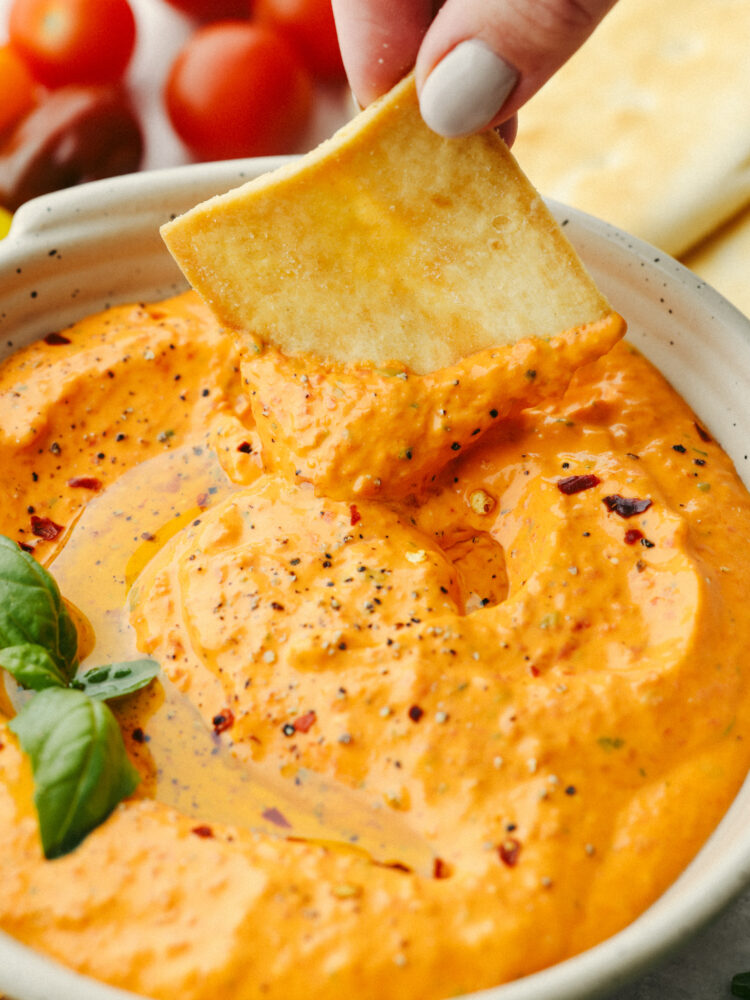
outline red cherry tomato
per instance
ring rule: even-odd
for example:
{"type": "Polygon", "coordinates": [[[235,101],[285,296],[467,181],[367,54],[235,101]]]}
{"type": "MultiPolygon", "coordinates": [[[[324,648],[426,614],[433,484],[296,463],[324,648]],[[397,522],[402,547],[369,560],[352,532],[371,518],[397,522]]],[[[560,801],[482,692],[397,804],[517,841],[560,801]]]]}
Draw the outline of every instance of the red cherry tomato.
{"type": "Polygon", "coordinates": [[[282,33],[298,50],[313,75],[322,80],[339,81],[345,78],[333,14],[331,0],[256,0],[253,9],[254,15],[259,22],[269,24],[282,33]]]}
{"type": "Polygon", "coordinates": [[[307,122],[311,107],[311,86],[309,76],[295,52],[276,32],[248,21],[224,21],[199,28],[178,55],[168,77],[165,94],[168,113],[176,132],[196,157],[206,160],[285,153],[294,149],[307,122]]]}
{"type": "Polygon", "coordinates": [[[170,5],[186,13],[197,20],[205,22],[233,18],[248,17],[251,0],[166,0],[170,5]]]}
{"type": "Polygon", "coordinates": [[[34,105],[37,85],[23,60],[10,46],[0,46],[0,93],[3,97],[0,101],[0,134],[29,112],[34,105]]]}
{"type": "Polygon", "coordinates": [[[115,83],[122,78],[134,48],[136,33],[135,18],[127,0],[13,0],[9,17],[9,34],[11,45],[23,57],[36,79],[47,86],[54,87],[72,83],[85,84],[115,83]]]}

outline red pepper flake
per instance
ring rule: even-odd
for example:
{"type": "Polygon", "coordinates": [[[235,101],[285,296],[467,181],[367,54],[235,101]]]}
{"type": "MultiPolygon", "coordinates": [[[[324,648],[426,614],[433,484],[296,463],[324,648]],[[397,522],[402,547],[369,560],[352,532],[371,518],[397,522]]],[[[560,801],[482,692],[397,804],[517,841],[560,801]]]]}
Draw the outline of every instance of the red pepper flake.
{"type": "Polygon", "coordinates": [[[361,515],[356,506],[353,503],[350,507],[350,515],[351,517],[350,522],[352,526],[356,525],[361,519],[361,515]]]}
{"type": "Polygon", "coordinates": [[[424,714],[424,710],[417,705],[412,705],[409,710],[408,714],[410,719],[414,722],[419,722],[424,714]]]}
{"type": "Polygon", "coordinates": [[[57,524],[49,518],[32,515],[31,520],[31,529],[33,534],[45,540],[55,540],[64,529],[64,526],[57,524]]]}
{"type": "Polygon", "coordinates": [[[252,452],[252,447],[249,441],[244,441],[237,446],[237,451],[244,454],[248,454],[252,452]]]}
{"type": "Polygon", "coordinates": [[[293,826],[278,809],[274,807],[266,808],[262,813],[262,817],[268,821],[280,827],[286,828],[290,828],[293,826]]]}
{"type": "Polygon", "coordinates": [[[85,476],[77,476],[68,480],[68,486],[76,488],[81,488],[96,491],[100,490],[102,486],[102,482],[98,478],[85,476]]]}
{"type": "Polygon", "coordinates": [[[19,547],[24,551],[33,554],[35,550],[35,546],[22,542],[18,542],[19,547]]]}
{"type": "Polygon", "coordinates": [[[434,879],[446,879],[452,874],[450,865],[437,856],[434,860],[433,875],[434,879]]]}
{"type": "Polygon", "coordinates": [[[307,733],[315,722],[316,720],[316,714],[314,710],[311,710],[294,720],[293,725],[296,732],[307,733]]]}
{"type": "Polygon", "coordinates": [[[515,837],[506,837],[497,849],[501,860],[507,867],[513,867],[517,864],[521,848],[520,842],[515,837]]]}
{"type": "Polygon", "coordinates": [[[593,474],[586,474],[584,475],[573,475],[560,479],[557,484],[559,491],[566,495],[572,495],[594,487],[600,483],[600,478],[593,474]]]}
{"type": "Polygon", "coordinates": [[[629,529],[625,532],[624,539],[625,543],[629,545],[633,545],[644,538],[642,531],[636,529],[629,529]]]}
{"type": "Polygon", "coordinates": [[[200,825],[192,828],[191,832],[197,836],[203,838],[212,838],[214,835],[213,831],[211,827],[207,825],[200,825]]]}
{"type": "Polygon", "coordinates": [[[234,717],[231,709],[226,708],[212,718],[212,722],[215,734],[219,734],[231,728],[234,722],[234,717]]]}
{"type": "Polygon", "coordinates": [[[615,513],[624,518],[629,518],[644,512],[652,505],[652,500],[648,499],[626,498],[618,494],[614,494],[603,497],[603,502],[609,511],[615,513]]]}
{"type": "Polygon", "coordinates": [[[703,442],[708,443],[712,442],[712,439],[708,432],[700,425],[696,422],[694,422],[695,428],[699,436],[703,442]]]}
{"type": "Polygon", "coordinates": [[[405,864],[400,862],[385,862],[373,861],[371,863],[379,867],[387,868],[393,870],[411,874],[413,870],[412,868],[405,864]]]}
{"type": "Polygon", "coordinates": [[[529,671],[533,677],[537,677],[540,675],[540,671],[538,667],[533,664],[529,664],[529,671]]]}
{"type": "Polygon", "coordinates": [[[52,332],[45,336],[44,341],[47,344],[51,346],[58,346],[71,343],[70,339],[64,335],[58,332],[52,332]]]}

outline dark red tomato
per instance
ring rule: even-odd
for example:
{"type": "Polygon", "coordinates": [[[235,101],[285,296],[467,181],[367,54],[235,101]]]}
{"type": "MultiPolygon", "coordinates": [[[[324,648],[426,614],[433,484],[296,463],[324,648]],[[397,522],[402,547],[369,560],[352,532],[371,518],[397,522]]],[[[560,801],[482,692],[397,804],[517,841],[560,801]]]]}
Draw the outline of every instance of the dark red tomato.
{"type": "Polygon", "coordinates": [[[284,34],[298,50],[313,75],[322,80],[339,81],[345,78],[333,14],[331,0],[254,0],[253,13],[259,22],[269,24],[284,34]]]}
{"type": "Polygon", "coordinates": [[[24,61],[10,46],[0,46],[0,93],[3,97],[0,101],[0,133],[2,133],[26,114],[34,105],[37,85],[24,61]]]}
{"type": "Polygon", "coordinates": [[[198,159],[209,160],[284,153],[294,150],[309,119],[312,97],[310,78],[299,57],[283,38],[269,28],[249,22],[224,21],[199,28],[178,55],[168,77],[165,94],[168,113],[176,132],[198,159]]]}
{"type": "Polygon", "coordinates": [[[170,5],[184,12],[197,20],[205,22],[234,18],[248,17],[251,0],[166,0],[170,5]]]}
{"type": "Polygon", "coordinates": [[[30,198],[83,182],[135,171],[140,166],[143,144],[139,123],[123,90],[119,86],[87,87],[72,85],[48,91],[32,111],[4,135],[0,147],[0,204],[13,211],[30,198]]]}
{"type": "Polygon", "coordinates": [[[13,0],[9,17],[9,34],[11,45],[22,56],[37,80],[51,88],[69,84],[99,84],[116,83],[122,78],[134,50],[136,34],[135,18],[127,0],[13,0]]]}

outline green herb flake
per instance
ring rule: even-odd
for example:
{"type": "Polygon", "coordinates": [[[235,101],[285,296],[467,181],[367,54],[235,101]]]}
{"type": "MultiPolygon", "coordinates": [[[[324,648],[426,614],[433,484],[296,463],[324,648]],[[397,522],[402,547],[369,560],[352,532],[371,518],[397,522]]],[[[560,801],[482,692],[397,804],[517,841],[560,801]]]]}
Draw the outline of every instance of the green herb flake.
{"type": "Polygon", "coordinates": [[[624,746],[625,740],[619,737],[600,737],[597,741],[598,745],[607,752],[610,752],[614,750],[620,749],[624,746]]]}
{"type": "Polygon", "coordinates": [[[734,975],[731,982],[731,994],[736,997],[743,998],[750,998],[750,972],[745,972],[734,975]]]}

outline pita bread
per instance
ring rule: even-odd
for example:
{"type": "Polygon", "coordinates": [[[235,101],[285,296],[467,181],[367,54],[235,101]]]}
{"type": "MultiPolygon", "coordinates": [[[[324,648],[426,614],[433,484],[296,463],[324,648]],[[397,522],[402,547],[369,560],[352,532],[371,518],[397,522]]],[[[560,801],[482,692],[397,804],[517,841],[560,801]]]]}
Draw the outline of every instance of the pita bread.
{"type": "Polygon", "coordinates": [[[422,121],[411,76],[313,152],[235,190],[205,202],[162,228],[163,238],[188,279],[224,324],[248,332],[288,354],[311,352],[329,361],[398,362],[419,373],[440,369],[478,350],[533,336],[543,338],[614,315],[542,201],[496,133],[449,140],[435,135],[422,121]]]}
{"type": "Polygon", "coordinates": [[[521,111],[514,152],[543,194],[607,220],[676,256],[682,253],[736,213],[750,197],[750,2],[741,0],[620,0],[589,40],[521,111]]]}
{"type": "Polygon", "coordinates": [[[684,263],[748,316],[750,316],[750,207],[713,234],[684,259],[684,263]]]}

